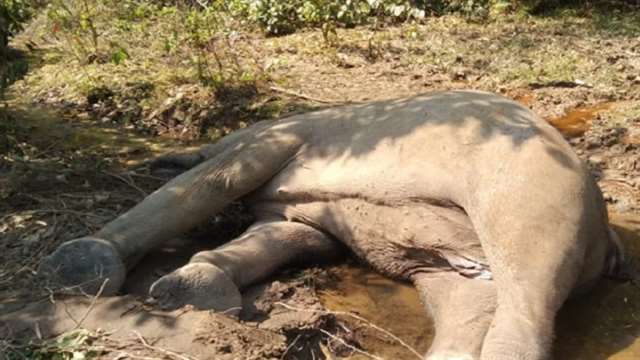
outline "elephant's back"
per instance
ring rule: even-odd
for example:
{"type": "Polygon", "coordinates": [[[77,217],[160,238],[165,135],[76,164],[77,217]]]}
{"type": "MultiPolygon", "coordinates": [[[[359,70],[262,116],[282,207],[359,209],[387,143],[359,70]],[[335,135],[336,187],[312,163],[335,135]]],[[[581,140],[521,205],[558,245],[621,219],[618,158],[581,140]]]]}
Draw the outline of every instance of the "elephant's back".
{"type": "Polygon", "coordinates": [[[339,107],[297,116],[282,121],[295,123],[304,133],[305,141],[299,152],[268,185],[274,192],[335,193],[384,199],[390,198],[425,197],[452,201],[462,206],[466,205],[469,195],[495,182],[496,177],[517,175],[521,172],[532,173],[530,167],[544,169],[543,176],[549,176],[549,169],[560,177],[580,176],[580,162],[561,135],[528,109],[509,99],[493,94],[474,91],[450,91],[422,95],[407,99],[385,101],[339,107]]]}

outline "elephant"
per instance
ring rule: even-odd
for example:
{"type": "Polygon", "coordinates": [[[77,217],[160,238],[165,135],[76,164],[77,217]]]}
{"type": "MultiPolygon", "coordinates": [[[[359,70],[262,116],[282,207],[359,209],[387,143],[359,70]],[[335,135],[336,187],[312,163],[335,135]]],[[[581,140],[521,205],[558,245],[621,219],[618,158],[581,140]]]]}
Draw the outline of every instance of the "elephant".
{"type": "Polygon", "coordinates": [[[469,90],[432,92],[409,98],[340,106],[254,124],[194,151],[167,155],[160,160],[188,169],[92,235],[68,241],[43,260],[40,269],[64,286],[76,286],[89,293],[108,295],[117,293],[129,270],[151,249],[209,219],[229,203],[240,199],[257,219],[241,236],[217,248],[196,253],[188,264],[158,279],[150,288],[150,296],[163,308],[171,309],[190,304],[196,308],[232,312],[242,307],[240,290],[263,279],[293,261],[315,260],[330,257],[346,245],[356,256],[381,273],[413,283],[435,322],[436,336],[425,359],[537,360],[551,357],[555,314],[568,297],[592,288],[601,276],[614,273],[623,258],[623,250],[609,224],[606,207],[596,181],[560,133],[525,107],[501,95],[469,90]]]}

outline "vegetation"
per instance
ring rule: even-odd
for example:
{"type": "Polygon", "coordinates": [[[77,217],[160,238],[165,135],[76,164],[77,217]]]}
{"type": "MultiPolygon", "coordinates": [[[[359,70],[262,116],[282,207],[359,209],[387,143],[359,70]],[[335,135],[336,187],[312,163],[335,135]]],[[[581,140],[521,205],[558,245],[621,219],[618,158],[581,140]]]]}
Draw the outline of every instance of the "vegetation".
{"type": "Polygon", "coordinates": [[[13,35],[22,30],[23,24],[31,17],[35,10],[42,6],[42,2],[38,0],[1,0],[0,5],[0,96],[8,84],[26,72],[26,64],[20,61],[16,61],[16,54],[10,51],[8,46],[9,40],[13,35]]]}
{"type": "Polygon", "coordinates": [[[96,337],[85,329],[78,329],[63,334],[53,339],[36,344],[32,344],[25,346],[16,347],[8,346],[4,351],[4,355],[7,360],[31,359],[34,360],[83,360],[96,358],[100,351],[89,346],[96,337]]]}
{"type": "Polygon", "coordinates": [[[35,71],[13,88],[33,101],[57,104],[88,105],[90,118],[137,130],[147,134],[164,134],[185,139],[218,138],[256,121],[277,116],[301,106],[290,94],[273,94],[272,87],[295,88],[300,80],[291,76],[287,68],[299,63],[325,61],[346,68],[356,66],[353,60],[371,64],[384,63],[392,50],[394,39],[404,39],[400,65],[404,68],[427,68],[463,80],[478,75],[479,87],[494,91],[502,87],[578,79],[603,89],[615,89],[620,80],[615,71],[595,71],[607,62],[606,57],[594,59],[578,46],[593,46],[590,35],[601,31],[622,36],[633,36],[640,33],[640,12],[611,9],[607,6],[567,6],[577,1],[543,0],[351,0],[230,0],[52,0],[46,1],[2,0],[0,29],[4,39],[0,47],[0,90],[26,72],[28,62],[6,46],[7,40],[35,16],[21,38],[16,39],[17,47],[28,54],[41,47],[35,71]],[[560,41],[540,39],[549,30],[569,34],[579,39],[569,49],[560,41]],[[466,45],[466,38],[472,33],[483,33],[481,39],[466,45]],[[513,36],[504,36],[506,27],[515,28],[513,36]],[[488,60],[485,50],[490,46],[494,56],[488,60]]]}

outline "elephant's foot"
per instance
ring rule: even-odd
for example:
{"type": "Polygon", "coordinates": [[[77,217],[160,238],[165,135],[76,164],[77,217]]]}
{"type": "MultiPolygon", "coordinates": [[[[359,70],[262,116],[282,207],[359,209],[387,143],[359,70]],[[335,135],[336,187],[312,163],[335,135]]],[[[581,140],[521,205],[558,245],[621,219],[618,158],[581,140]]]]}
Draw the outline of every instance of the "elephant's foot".
{"type": "Polygon", "coordinates": [[[481,359],[502,360],[541,360],[550,359],[547,351],[542,349],[538,346],[532,346],[530,342],[524,341],[515,342],[509,341],[489,341],[484,349],[483,349],[481,359]]]}
{"type": "Polygon", "coordinates": [[[477,360],[477,358],[470,354],[457,353],[445,352],[440,352],[436,353],[427,355],[426,359],[424,360],[477,360]]]}
{"type": "Polygon", "coordinates": [[[237,315],[241,309],[242,299],[238,288],[224,271],[214,265],[206,263],[190,263],[159,279],[150,287],[150,295],[160,307],[166,310],[172,310],[188,304],[198,309],[224,312],[228,314],[237,315]]]}
{"type": "MultiPolygon", "coordinates": [[[[485,339],[482,350],[481,359],[486,360],[545,360],[551,358],[550,352],[553,329],[552,310],[546,315],[539,310],[534,318],[537,322],[531,321],[527,316],[522,316],[520,310],[509,307],[499,308],[496,312],[492,326],[485,339]]],[[[529,314],[536,314],[536,310],[533,306],[524,310],[529,314]]],[[[536,299],[530,296],[532,305],[536,299]]]]}
{"type": "Polygon", "coordinates": [[[82,292],[89,294],[113,295],[119,290],[126,277],[126,268],[118,252],[112,244],[104,240],[91,237],[84,237],[63,243],[59,248],[41,262],[38,270],[40,274],[50,278],[56,286],[61,286],[63,291],[82,292]]]}

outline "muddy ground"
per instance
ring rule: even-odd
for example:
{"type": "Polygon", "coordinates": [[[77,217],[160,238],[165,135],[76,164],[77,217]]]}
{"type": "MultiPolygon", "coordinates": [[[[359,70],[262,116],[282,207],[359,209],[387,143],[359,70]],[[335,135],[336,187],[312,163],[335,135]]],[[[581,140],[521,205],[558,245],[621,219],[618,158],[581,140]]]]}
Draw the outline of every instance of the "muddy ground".
{"type": "MultiPolygon", "coordinates": [[[[146,300],[146,290],[152,281],[185,263],[195,250],[214,247],[238,235],[250,220],[237,203],[206,225],[148,256],[132,273],[121,296],[105,299],[68,297],[42,280],[36,270],[39,260],[63,241],[91,233],[133,205],[168,179],[165,175],[151,172],[144,163],[158,154],[208,141],[183,120],[202,113],[201,90],[187,85],[171,90],[164,107],[136,109],[140,122],[121,122],[134,96],[113,96],[100,100],[65,96],[64,86],[47,80],[48,92],[35,84],[53,69],[39,63],[24,80],[13,85],[5,111],[0,166],[0,330],[0,358],[44,358],[58,354],[115,359],[254,359],[411,358],[427,350],[434,331],[412,288],[377,275],[345,255],[345,262],[306,269],[287,269],[273,279],[244,291],[244,306],[239,322],[225,315],[184,309],[170,313],[158,312],[146,300]]],[[[278,85],[266,84],[232,95],[231,107],[225,105],[209,134],[216,138],[256,119],[239,98],[252,96],[251,107],[277,103],[282,115],[343,103],[402,97],[438,89],[474,88],[499,92],[528,106],[558,128],[592,170],[604,192],[614,225],[622,236],[631,256],[640,256],[640,37],[582,30],[580,24],[508,23],[482,27],[452,19],[437,19],[421,28],[395,27],[374,33],[366,29],[343,30],[341,43],[337,47],[308,46],[322,42],[317,31],[284,37],[251,39],[262,59],[270,64],[278,85]],[[535,51],[546,51],[562,61],[537,66],[535,51]],[[491,60],[491,54],[516,53],[509,59],[491,60]],[[568,60],[561,57],[562,51],[573,54],[568,60]],[[423,34],[418,38],[408,34],[415,30],[423,34]]],[[[640,357],[640,287],[630,282],[605,279],[594,293],[568,302],[560,315],[555,356],[560,359],[634,359],[640,357]]]]}

